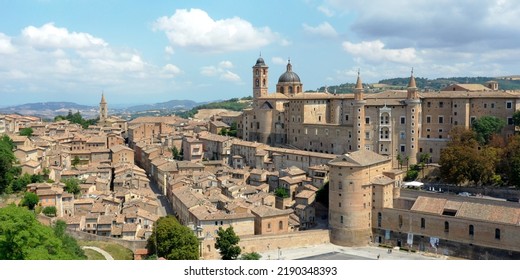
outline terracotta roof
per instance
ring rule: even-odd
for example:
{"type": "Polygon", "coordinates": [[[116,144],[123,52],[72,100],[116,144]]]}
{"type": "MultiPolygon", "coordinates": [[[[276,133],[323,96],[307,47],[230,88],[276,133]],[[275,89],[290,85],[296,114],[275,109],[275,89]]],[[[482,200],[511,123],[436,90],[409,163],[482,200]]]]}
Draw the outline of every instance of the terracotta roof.
{"type": "Polygon", "coordinates": [[[517,208],[502,206],[485,204],[469,202],[463,202],[460,208],[457,212],[456,217],[466,218],[486,221],[491,222],[495,222],[515,225],[519,225],[520,212],[520,208],[517,208]]]}
{"type": "Polygon", "coordinates": [[[117,145],[110,148],[110,150],[114,153],[115,153],[122,151],[132,151],[132,152],[134,151],[130,148],[124,145],[117,145]]]}
{"type": "Polygon", "coordinates": [[[374,177],[371,179],[371,183],[377,185],[386,185],[393,184],[395,181],[392,179],[388,177],[383,175],[379,175],[379,176],[374,177]]]}
{"type": "Polygon", "coordinates": [[[329,162],[330,165],[347,166],[367,166],[371,165],[390,161],[390,158],[386,156],[380,155],[371,151],[363,149],[361,150],[350,153],[345,154],[337,157],[333,160],[329,162]]]}
{"type": "Polygon", "coordinates": [[[411,209],[411,211],[423,212],[441,215],[444,209],[447,199],[437,198],[419,196],[415,202],[411,209]]]}
{"type": "Polygon", "coordinates": [[[251,208],[251,212],[257,216],[262,217],[269,217],[287,215],[293,213],[293,209],[288,209],[282,210],[272,207],[261,205],[260,206],[256,206],[251,208]]]}
{"type": "Polygon", "coordinates": [[[297,194],[296,194],[295,198],[303,198],[307,199],[313,196],[314,194],[315,196],[315,192],[313,191],[308,190],[304,190],[302,191],[297,194]]]}

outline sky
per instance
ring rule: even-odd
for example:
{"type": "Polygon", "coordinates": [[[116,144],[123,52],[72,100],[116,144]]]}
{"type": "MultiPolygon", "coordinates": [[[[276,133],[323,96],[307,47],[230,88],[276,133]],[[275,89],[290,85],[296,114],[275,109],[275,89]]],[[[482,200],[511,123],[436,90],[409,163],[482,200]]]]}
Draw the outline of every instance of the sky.
{"type": "Polygon", "coordinates": [[[96,106],[104,92],[108,104],[148,104],[177,99],[188,99],[196,101],[212,101],[252,95],[252,68],[260,54],[269,67],[269,90],[273,92],[279,76],[285,71],[288,58],[303,84],[304,90],[315,90],[321,86],[355,82],[359,68],[363,82],[373,83],[385,78],[408,77],[412,68],[416,77],[501,76],[519,74],[520,56],[520,6],[513,0],[398,0],[394,1],[382,0],[361,1],[345,0],[186,1],[58,0],[0,0],[0,107],[35,102],[67,101],[96,106]]]}

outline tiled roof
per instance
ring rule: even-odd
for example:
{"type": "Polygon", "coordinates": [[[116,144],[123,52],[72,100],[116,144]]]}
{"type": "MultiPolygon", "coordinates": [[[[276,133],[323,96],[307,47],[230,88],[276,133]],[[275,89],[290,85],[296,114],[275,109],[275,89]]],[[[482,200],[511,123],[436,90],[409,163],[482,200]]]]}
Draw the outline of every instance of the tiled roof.
{"type": "Polygon", "coordinates": [[[339,156],[334,159],[328,163],[332,165],[345,166],[367,166],[371,165],[385,162],[390,161],[390,158],[386,156],[380,155],[371,151],[366,150],[362,149],[362,150],[357,151],[339,156]]]}

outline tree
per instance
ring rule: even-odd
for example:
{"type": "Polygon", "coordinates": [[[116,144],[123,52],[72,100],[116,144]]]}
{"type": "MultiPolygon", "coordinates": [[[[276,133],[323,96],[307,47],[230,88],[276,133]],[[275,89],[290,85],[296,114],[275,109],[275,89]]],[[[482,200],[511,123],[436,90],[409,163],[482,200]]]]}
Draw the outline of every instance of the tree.
{"type": "Polygon", "coordinates": [[[440,169],[442,178],[450,183],[459,184],[468,181],[476,184],[493,182],[497,165],[501,156],[501,149],[488,146],[481,147],[476,139],[477,135],[475,132],[461,129],[455,129],[450,132],[452,137],[446,148],[442,150],[440,160],[440,169]]]}
{"type": "Polygon", "coordinates": [[[66,233],[67,224],[63,220],[58,220],[53,227],[54,232],[55,236],[61,240],[63,247],[63,251],[71,255],[76,259],[87,259],[87,258],[83,251],[75,239],[66,233]]]}
{"type": "Polygon", "coordinates": [[[257,260],[261,259],[262,256],[258,253],[256,252],[253,252],[249,253],[245,253],[241,255],[239,259],[242,260],[257,260]]]}
{"type": "Polygon", "coordinates": [[[13,164],[16,162],[16,158],[13,152],[15,146],[11,139],[5,134],[0,140],[0,194],[6,192],[14,179],[21,173],[21,169],[18,165],[16,168],[13,164]]]}
{"type": "Polygon", "coordinates": [[[64,189],[69,193],[76,195],[77,195],[80,193],[81,189],[79,184],[79,180],[75,178],[70,178],[62,181],[65,185],[64,189]]]}
{"type": "Polygon", "coordinates": [[[21,206],[24,206],[28,207],[29,210],[34,210],[34,208],[39,202],[39,198],[35,193],[27,192],[26,192],[21,202],[20,203],[21,206]]]}
{"type": "Polygon", "coordinates": [[[62,240],[56,236],[52,228],[44,226],[37,221],[34,214],[26,209],[11,205],[0,209],[0,259],[5,260],[63,260],[82,259],[81,256],[76,255],[65,249],[62,240]]]}
{"type": "Polygon", "coordinates": [[[396,159],[397,159],[399,167],[399,169],[402,169],[403,162],[403,158],[402,158],[401,154],[398,154],[396,159]]]}
{"type": "Polygon", "coordinates": [[[323,205],[328,208],[329,204],[329,182],[327,181],[323,186],[322,188],[317,191],[316,196],[316,201],[317,201],[323,205]]]}
{"type": "Polygon", "coordinates": [[[55,217],[57,213],[57,210],[55,206],[49,206],[45,207],[42,211],[42,213],[49,217],[55,217]]]}
{"type": "Polygon", "coordinates": [[[80,160],[78,156],[76,155],[71,162],[72,166],[75,168],[80,162],[80,160]]]}
{"type": "Polygon", "coordinates": [[[279,187],[275,189],[275,192],[274,192],[277,197],[284,198],[288,198],[290,196],[288,192],[285,188],[279,187]]]}
{"type": "Polygon", "coordinates": [[[515,126],[520,126],[520,111],[516,111],[513,115],[513,122],[515,126]]]}
{"type": "Polygon", "coordinates": [[[21,191],[25,191],[27,189],[27,185],[31,183],[32,183],[32,177],[30,174],[26,173],[25,173],[21,176],[20,176],[12,181],[11,186],[12,191],[17,192],[21,191]]]}
{"type": "Polygon", "coordinates": [[[484,116],[480,118],[475,120],[474,120],[472,124],[472,129],[477,133],[477,139],[480,144],[488,144],[493,134],[499,134],[506,124],[504,120],[498,118],[493,116],[484,116]]]}
{"type": "Polygon", "coordinates": [[[152,233],[147,243],[147,248],[150,253],[155,254],[159,257],[165,258],[169,260],[197,260],[199,257],[199,243],[192,230],[187,227],[182,225],[172,216],[166,216],[158,219],[154,225],[152,233]]]}
{"type": "Polygon", "coordinates": [[[425,164],[426,166],[429,160],[430,160],[431,156],[429,153],[424,153],[420,155],[420,163],[422,172],[422,176],[424,179],[424,174],[425,164]]]}
{"type": "Polygon", "coordinates": [[[180,160],[180,155],[179,151],[175,145],[174,147],[173,145],[172,152],[173,159],[178,160],[180,160]]]}
{"type": "Polygon", "coordinates": [[[232,226],[231,226],[224,230],[220,226],[217,235],[215,246],[216,249],[220,250],[220,254],[223,260],[235,260],[240,255],[241,251],[240,247],[237,245],[240,239],[235,233],[232,226]]]}
{"type": "Polygon", "coordinates": [[[33,133],[34,132],[32,128],[28,127],[29,128],[24,128],[19,131],[19,135],[22,136],[24,136],[31,137],[33,133]]]}

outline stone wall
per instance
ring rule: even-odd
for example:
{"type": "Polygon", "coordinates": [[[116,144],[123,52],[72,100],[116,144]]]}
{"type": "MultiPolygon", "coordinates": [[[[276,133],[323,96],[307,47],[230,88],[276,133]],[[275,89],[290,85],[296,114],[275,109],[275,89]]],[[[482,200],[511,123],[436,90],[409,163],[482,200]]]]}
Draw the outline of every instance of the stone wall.
{"type": "MultiPolygon", "coordinates": [[[[415,234],[413,238],[413,245],[411,246],[407,245],[407,233],[391,232],[390,239],[387,240],[383,237],[382,244],[389,246],[399,246],[403,248],[433,253],[441,255],[451,256],[461,258],[475,260],[516,260],[520,259],[520,252],[506,250],[475,245],[476,244],[467,244],[443,239],[439,239],[437,249],[431,246],[430,241],[430,237],[415,234]]],[[[385,236],[385,230],[374,229],[374,235],[377,236],[385,236]]]]}
{"type": "MultiPolygon", "coordinates": [[[[241,237],[239,244],[243,253],[256,252],[261,252],[273,250],[279,247],[282,249],[303,247],[330,243],[329,230],[323,229],[325,230],[316,230],[300,231],[286,234],[274,235],[261,235],[245,236],[241,237]]],[[[203,255],[204,259],[220,259],[220,256],[218,252],[215,248],[215,239],[206,239],[203,243],[203,255]]]]}

